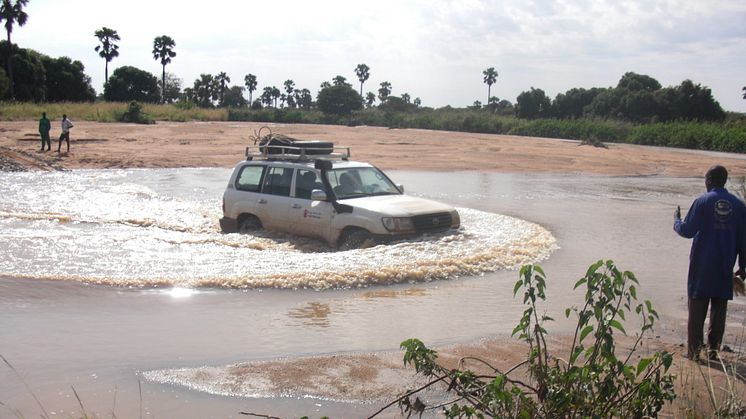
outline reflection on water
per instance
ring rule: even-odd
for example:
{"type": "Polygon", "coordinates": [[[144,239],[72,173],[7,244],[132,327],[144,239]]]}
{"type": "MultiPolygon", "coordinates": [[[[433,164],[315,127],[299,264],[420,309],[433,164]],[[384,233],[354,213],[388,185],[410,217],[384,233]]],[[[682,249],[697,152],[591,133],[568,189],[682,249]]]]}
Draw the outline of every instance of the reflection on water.
{"type": "Polygon", "coordinates": [[[410,289],[398,290],[390,290],[382,289],[371,291],[363,292],[359,297],[367,299],[392,298],[415,297],[422,297],[428,295],[429,293],[426,289],[418,288],[408,288],[410,289]]]}
{"type": "Polygon", "coordinates": [[[514,218],[465,208],[460,209],[463,227],[461,231],[346,252],[334,252],[321,242],[264,232],[258,235],[221,234],[216,223],[220,215],[219,188],[209,189],[197,171],[181,170],[88,171],[42,174],[36,173],[9,174],[0,180],[0,194],[7,197],[0,205],[0,251],[10,256],[0,261],[0,275],[55,280],[69,280],[118,286],[154,287],[307,288],[320,289],[445,279],[516,267],[522,264],[543,260],[555,249],[555,238],[539,225],[514,218]]]}
{"type": "Polygon", "coordinates": [[[308,304],[300,308],[293,309],[288,312],[288,317],[301,320],[304,325],[325,327],[329,326],[329,321],[328,317],[332,311],[328,303],[310,302],[308,304]]]}

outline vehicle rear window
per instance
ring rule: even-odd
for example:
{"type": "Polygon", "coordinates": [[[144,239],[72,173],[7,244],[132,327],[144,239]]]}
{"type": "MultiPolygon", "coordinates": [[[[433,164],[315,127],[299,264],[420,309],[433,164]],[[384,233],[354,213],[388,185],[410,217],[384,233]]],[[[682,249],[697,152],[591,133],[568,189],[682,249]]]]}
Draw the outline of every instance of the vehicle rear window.
{"type": "Polygon", "coordinates": [[[236,185],[237,189],[245,191],[258,192],[260,191],[262,175],[265,167],[263,166],[244,166],[241,170],[237,178],[236,185]]]}

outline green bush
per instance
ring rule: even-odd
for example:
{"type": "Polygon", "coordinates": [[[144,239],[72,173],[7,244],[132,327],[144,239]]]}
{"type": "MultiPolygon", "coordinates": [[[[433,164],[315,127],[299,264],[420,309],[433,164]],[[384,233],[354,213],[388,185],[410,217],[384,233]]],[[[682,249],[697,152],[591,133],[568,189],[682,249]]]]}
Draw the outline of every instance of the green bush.
{"type": "Polygon", "coordinates": [[[126,111],[122,112],[115,111],[115,117],[117,121],[122,122],[130,123],[147,124],[153,124],[156,122],[154,120],[142,111],[142,105],[135,101],[129,103],[126,111]]]}
{"type": "Polygon", "coordinates": [[[674,376],[668,372],[674,356],[665,351],[642,357],[633,364],[632,357],[640,348],[643,336],[651,330],[658,316],[650,301],[637,302],[637,280],[632,272],[619,270],[612,261],[598,261],[589,267],[584,277],[573,287],[585,289],[585,303],[582,308],[573,307],[565,310],[566,317],[573,315],[577,320],[573,341],[565,357],[551,355],[546,342],[547,330],[544,325],[553,319],[541,312],[538,302],[545,300],[546,276],[539,266],[528,265],[521,268],[520,277],[514,288],[514,296],[523,289],[523,302],[526,308],[513,333],[529,346],[526,364],[531,381],[527,383],[509,376],[518,366],[504,372],[479,359],[471,358],[494,372],[482,376],[465,368],[447,369],[437,364],[437,353],[416,339],[405,340],[400,346],[405,350],[404,364],[414,366],[416,372],[432,379],[427,385],[406,394],[377,413],[397,403],[404,414],[421,413],[429,407],[417,397],[418,393],[437,383],[445,383],[449,393],[455,393],[452,401],[438,404],[446,417],[555,418],[647,417],[656,415],[666,403],[674,400],[673,384],[674,376]],[[632,324],[640,327],[633,345],[626,354],[618,354],[615,338],[617,334],[627,335],[624,325],[628,316],[637,317],[632,324]]]}
{"type": "Polygon", "coordinates": [[[728,124],[692,122],[681,122],[658,123],[634,126],[626,141],[635,144],[650,145],[694,149],[745,153],[746,149],[746,125],[737,122],[728,124]]]}
{"type": "Polygon", "coordinates": [[[591,138],[598,138],[608,142],[623,142],[633,125],[624,122],[595,119],[580,119],[572,120],[550,119],[538,119],[529,121],[521,125],[516,126],[508,133],[516,135],[581,140],[585,140],[591,138]]]}

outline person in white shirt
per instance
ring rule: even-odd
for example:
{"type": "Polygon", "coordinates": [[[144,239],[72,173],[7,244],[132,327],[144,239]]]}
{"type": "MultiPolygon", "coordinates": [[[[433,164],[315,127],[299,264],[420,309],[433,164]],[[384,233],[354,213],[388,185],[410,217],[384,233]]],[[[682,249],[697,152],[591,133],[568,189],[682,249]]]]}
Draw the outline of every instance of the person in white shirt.
{"type": "Polygon", "coordinates": [[[70,135],[69,131],[73,126],[72,122],[68,119],[66,114],[63,114],[63,117],[61,123],[62,132],[59,138],[58,153],[60,152],[63,138],[64,140],[65,138],[67,147],[67,151],[69,154],[70,144],[70,135]]]}

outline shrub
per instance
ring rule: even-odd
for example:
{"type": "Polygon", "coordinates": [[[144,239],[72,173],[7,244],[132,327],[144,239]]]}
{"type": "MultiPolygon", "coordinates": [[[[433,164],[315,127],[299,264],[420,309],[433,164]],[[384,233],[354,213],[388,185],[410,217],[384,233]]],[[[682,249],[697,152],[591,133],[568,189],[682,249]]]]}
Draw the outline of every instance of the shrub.
{"type": "Polygon", "coordinates": [[[540,313],[537,302],[545,300],[546,278],[540,266],[527,265],[520,269],[520,278],[514,288],[514,295],[523,289],[523,300],[526,308],[513,333],[528,345],[527,365],[531,382],[527,383],[509,377],[516,368],[503,372],[478,359],[494,373],[481,376],[465,368],[449,370],[437,364],[437,353],[415,338],[402,342],[405,365],[412,365],[418,373],[432,379],[427,385],[406,394],[385,408],[397,402],[404,413],[422,412],[428,407],[415,395],[436,383],[443,382],[455,396],[454,400],[440,404],[446,417],[556,418],[561,417],[636,417],[656,416],[665,403],[674,399],[673,376],[668,371],[672,363],[672,354],[664,351],[640,358],[636,364],[631,363],[632,356],[640,347],[644,335],[651,330],[658,316],[650,301],[637,303],[636,286],[638,282],[633,273],[619,270],[611,260],[595,262],[573,288],[585,288],[585,305],[564,310],[566,317],[576,316],[577,322],[573,341],[566,358],[550,356],[546,341],[547,331],[544,325],[553,319],[540,313]],[[627,334],[624,325],[627,315],[637,315],[640,328],[633,345],[627,354],[617,354],[615,333],[627,334]]]}
{"type": "Polygon", "coordinates": [[[153,124],[156,122],[154,120],[142,111],[142,105],[135,101],[129,103],[126,111],[119,113],[116,119],[120,122],[136,123],[141,124],[153,124]]]}

